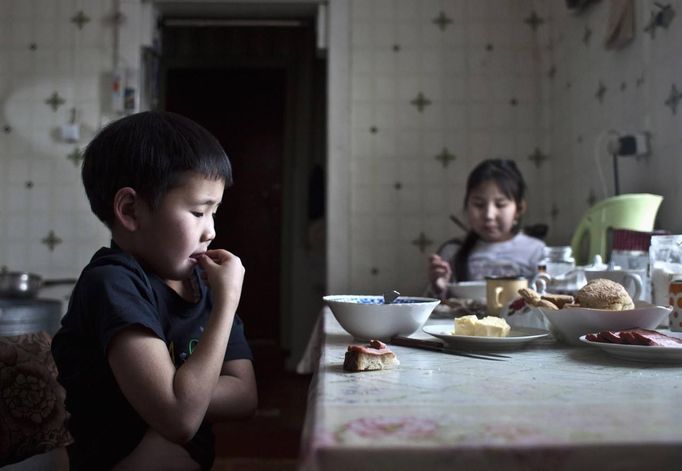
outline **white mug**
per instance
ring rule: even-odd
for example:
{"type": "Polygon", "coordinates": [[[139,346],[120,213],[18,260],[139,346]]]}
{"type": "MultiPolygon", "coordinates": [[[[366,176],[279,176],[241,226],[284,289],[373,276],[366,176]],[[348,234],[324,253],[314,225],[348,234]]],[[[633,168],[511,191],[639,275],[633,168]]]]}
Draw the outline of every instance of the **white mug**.
{"type": "Polygon", "coordinates": [[[645,271],[631,270],[607,270],[603,271],[599,270],[585,270],[585,276],[588,281],[599,278],[612,280],[624,286],[626,290],[633,300],[638,300],[643,299],[644,290],[642,276],[645,271]]]}

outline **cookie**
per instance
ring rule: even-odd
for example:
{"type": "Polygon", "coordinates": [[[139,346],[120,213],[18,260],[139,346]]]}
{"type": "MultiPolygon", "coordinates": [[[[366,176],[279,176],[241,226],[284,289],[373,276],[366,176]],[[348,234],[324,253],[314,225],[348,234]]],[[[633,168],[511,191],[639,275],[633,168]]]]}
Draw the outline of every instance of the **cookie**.
{"type": "Polygon", "coordinates": [[[536,307],[540,307],[552,310],[559,310],[560,308],[552,302],[548,300],[544,299],[541,299],[536,306],[536,307]]]}
{"type": "Polygon", "coordinates": [[[518,290],[518,294],[529,304],[536,306],[541,300],[541,296],[537,292],[532,289],[528,288],[522,288],[518,290]]]}
{"type": "Polygon", "coordinates": [[[535,290],[528,288],[522,288],[518,290],[518,292],[526,302],[526,303],[535,307],[540,307],[553,310],[558,310],[559,308],[556,304],[542,296],[538,294],[535,290]]]}
{"type": "Polygon", "coordinates": [[[545,293],[547,294],[542,295],[541,298],[550,302],[557,306],[560,310],[567,304],[574,304],[574,297],[570,295],[545,293]]]}

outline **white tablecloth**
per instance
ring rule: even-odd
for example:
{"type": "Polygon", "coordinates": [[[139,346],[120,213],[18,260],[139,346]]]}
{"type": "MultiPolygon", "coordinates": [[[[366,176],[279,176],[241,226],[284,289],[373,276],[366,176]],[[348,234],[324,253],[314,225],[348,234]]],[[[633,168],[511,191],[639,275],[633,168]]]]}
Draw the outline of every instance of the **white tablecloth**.
{"type": "Polygon", "coordinates": [[[391,345],[401,363],[397,369],[355,373],[344,372],[342,366],[346,347],[354,341],[337,323],[328,308],[324,308],[309,351],[317,366],[311,386],[302,449],[302,469],[307,471],[416,470],[462,469],[467,471],[484,470],[602,470],[682,469],[682,366],[631,362],[610,357],[600,350],[588,347],[570,347],[557,344],[551,337],[533,342],[521,350],[508,352],[512,358],[501,362],[475,359],[391,345]]]}

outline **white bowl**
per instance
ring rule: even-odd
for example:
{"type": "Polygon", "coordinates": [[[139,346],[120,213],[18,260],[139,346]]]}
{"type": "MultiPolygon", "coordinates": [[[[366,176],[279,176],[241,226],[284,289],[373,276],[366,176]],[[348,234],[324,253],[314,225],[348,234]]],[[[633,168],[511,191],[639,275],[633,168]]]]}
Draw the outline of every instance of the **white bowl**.
{"type": "Polygon", "coordinates": [[[636,300],[634,309],[621,311],[616,311],[567,306],[560,310],[551,310],[543,308],[538,308],[547,318],[551,325],[551,331],[559,341],[575,345],[580,345],[579,336],[606,330],[615,331],[633,328],[655,329],[668,315],[673,308],[669,306],[659,306],[636,300]]]}
{"type": "Polygon", "coordinates": [[[478,281],[469,281],[449,283],[448,286],[448,297],[463,299],[471,299],[486,303],[486,281],[482,280],[478,281]]]}
{"type": "Polygon", "coordinates": [[[342,327],[355,338],[361,340],[367,340],[371,339],[386,340],[396,335],[410,335],[421,327],[426,321],[435,307],[441,302],[437,299],[429,298],[400,296],[391,304],[384,304],[383,296],[359,295],[330,295],[323,298],[342,327]]]}

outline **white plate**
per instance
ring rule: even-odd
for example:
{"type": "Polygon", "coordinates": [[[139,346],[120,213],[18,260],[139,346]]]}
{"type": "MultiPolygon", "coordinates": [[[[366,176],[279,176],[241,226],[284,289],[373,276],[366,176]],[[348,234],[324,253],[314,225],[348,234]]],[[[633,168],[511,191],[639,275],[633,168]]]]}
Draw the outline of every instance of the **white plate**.
{"type": "Polygon", "coordinates": [[[637,345],[616,344],[601,342],[596,342],[587,340],[585,335],[578,338],[582,343],[598,348],[615,357],[634,361],[664,363],[682,363],[682,348],[672,347],[651,346],[637,345]]]}
{"type": "Polygon", "coordinates": [[[428,325],[421,328],[424,332],[440,339],[445,342],[448,346],[461,348],[463,347],[480,349],[517,348],[522,346],[531,341],[549,336],[549,331],[543,329],[527,328],[512,328],[508,337],[491,337],[473,336],[455,335],[447,330],[452,329],[452,325],[439,324],[441,325],[428,325]]]}

